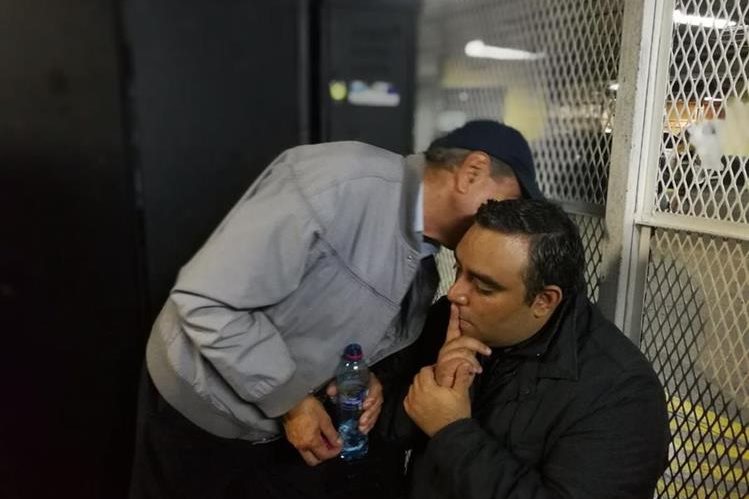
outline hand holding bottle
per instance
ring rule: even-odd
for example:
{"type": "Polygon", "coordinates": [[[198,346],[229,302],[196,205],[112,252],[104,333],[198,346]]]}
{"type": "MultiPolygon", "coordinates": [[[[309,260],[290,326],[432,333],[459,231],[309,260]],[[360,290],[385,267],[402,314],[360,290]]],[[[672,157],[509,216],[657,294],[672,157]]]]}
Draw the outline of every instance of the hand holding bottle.
{"type": "MultiPolygon", "coordinates": [[[[359,419],[359,430],[366,435],[370,432],[378,420],[384,400],[383,395],[383,389],[381,384],[377,377],[372,373],[370,373],[369,386],[367,394],[362,406],[363,411],[359,419]]],[[[337,387],[335,382],[331,382],[326,389],[326,394],[333,399],[337,396],[337,387]]]]}
{"type": "MultiPolygon", "coordinates": [[[[361,346],[353,342],[346,347],[340,362],[336,370],[336,378],[338,417],[338,428],[340,436],[343,442],[340,457],[347,461],[358,459],[366,455],[368,451],[368,436],[360,429],[362,425],[360,420],[365,410],[364,403],[368,396],[368,392],[371,382],[371,377],[368,367],[364,361],[361,346]]],[[[379,412],[379,406],[374,408],[379,412]]]]}

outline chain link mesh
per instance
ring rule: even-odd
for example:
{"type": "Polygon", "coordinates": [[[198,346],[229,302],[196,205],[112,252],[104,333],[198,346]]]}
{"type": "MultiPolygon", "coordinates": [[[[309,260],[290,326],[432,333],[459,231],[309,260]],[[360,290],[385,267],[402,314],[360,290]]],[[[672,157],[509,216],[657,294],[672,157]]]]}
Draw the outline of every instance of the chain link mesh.
{"type": "Polygon", "coordinates": [[[555,200],[598,205],[605,205],[615,99],[615,92],[620,50],[623,0],[586,0],[562,3],[557,0],[510,0],[499,2],[468,0],[450,2],[425,0],[420,31],[421,86],[436,89],[423,104],[437,110],[437,119],[422,126],[434,126],[432,136],[455,127],[470,119],[491,118],[519,126],[529,136],[536,161],[540,186],[547,196],[555,200]],[[536,60],[508,61],[466,57],[464,48],[470,40],[480,40],[486,45],[520,49],[537,56],[536,60]]]}
{"type": "MultiPolygon", "coordinates": [[[[647,272],[641,347],[652,360],[668,392],[673,438],[670,466],[658,486],[658,497],[685,497],[744,498],[749,496],[749,430],[746,424],[749,413],[749,268],[749,242],[663,229],[654,229],[647,272]]],[[[745,138],[749,117],[747,70],[749,63],[749,2],[734,0],[675,0],[663,130],[656,176],[654,211],[744,224],[749,223],[749,192],[747,184],[748,149],[745,138]]]]}
{"type": "Polygon", "coordinates": [[[554,0],[536,1],[536,22],[531,24],[529,32],[546,54],[539,62],[537,78],[549,104],[546,133],[536,144],[540,183],[551,198],[559,200],[604,205],[607,191],[616,85],[620,52],[623,1],[615,0],[602,1],[592,0],[565,2],[554,0]]]}
{"type": "Polygon", "coordinates": [[[654,211],[742,223],[749,223],[749,148],[744,137],[749,124],[749,87],[747,83],[749,72],[749,3],[745,0],[675,0],[676,13],[669,64],[669,81],[665,106],[663,139],[661,143],[654,211]],[[681,18],[685,15],[701,15],[706,21],[701,25],[685,24],[681,18]]]}
{"type": "MultiPolygon", "coordinates": [[[[585,207],[604,207],[606,199],[615,95],[622,31],[623,0],[579,0],[571,3],[554,0],[514,0],[498,1],[476,0],[424,0],[420,25],[419,66],[419,90],[417,116],[417,145],[424,148],[432,138],[472,119],[488,118],[506,122],[521,129],[529,140],[535,159],[540,187],[550,199],[585,207]],[[466,57],[464,48],[471,40],[480,40],[486,45],[519,49],[536,56],[534,60],[510,61],[466,57]]],[[[586,273],[591,299],[597,299],[603,237],[603,218],[591,215],[574,217],[580,228],[587,254],[591,256],[586,273]]],[[[438,294],[446,292],[453,278],[454,257],[445,250],[436,259],[443,278],[438,294]]]]}
{"type": "Polygon", "coordinates": [[[594,302],[598,301],[599,283],[598,274],[602,261],[602,248],[604,241],[605,228],[604,219],[600,217],[574,214],[571,217],[578,227],[584,245],[586,262],[585,277],[587,285],[587,293],[589,298],[594,302]]]}
{"type": "MultiPolygon", "coordinates": [[[[603,207],[606,199],[622,30],[623,0],[424,0],[420,31],[417,143],[424,148],[433,137],[474,118],[493,118],[516,125],[531,141],[541,187],[549,198],[576,206],[603,207]],[[488,45],[521,49],[538,56],[528,61],[514,62],[469,58],[464,55],[465,44],[474,39],[488,45]]],[[[658,486],[657,497],[748,498],[749,436],[745,423],[749,414],[749,330],[748,247],[746,242],[654,228],[643,307],[641,347],[651,359],[668,392],[673,438],[670,466],[658,486]]],[[[675,0],[675,9],[682,13],[722,19],[735,23],[724,27],[675,24],[669,64],[670,74],[664,113],[664,130],[658,160],[654,212],[749,224],[749,144],[735,140],[735,132],[749,129],[741,120],[747,119],[749,48],[749,3],[745,0],[675,0]]],[[[585,242],[590,297],[597,300],[604,224],[592,208],[590,215],[573,215],[585,242]]],[[[443,279],[440,294],[452,283],[454,260],[449,252],[441,252],[437,259],[443,279]]]]}
{"type": "Polygon", "coordinates": [[[677,497],[746,498],[749,494],[749,428],[746,424],[749,413],[749,340],[746,335],[749,322],[749,243],[690,233],[656,229],[651,239],[651,252],[647,273],[642,329],[641,348],[650,359],[666,390],[669,403],[671,429],[673,436],[670,465],[659,484],[657,497],[677,497]]]}

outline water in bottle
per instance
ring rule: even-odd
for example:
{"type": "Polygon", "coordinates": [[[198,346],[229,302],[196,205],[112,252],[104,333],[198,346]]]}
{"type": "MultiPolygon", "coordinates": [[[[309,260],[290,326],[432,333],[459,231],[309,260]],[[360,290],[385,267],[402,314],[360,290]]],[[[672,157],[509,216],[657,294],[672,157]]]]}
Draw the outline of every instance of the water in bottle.
{"type": "Polygon", "coordinates": [[[369,384],[369,371],[363,360],[362,350],[359,344],[350,344],[345,348],[343,356],[336,372],[336,381],[338,393],[338,410],[339,424],[338,428],[339,434],[343,441],[343,445],[340,457],[344,460],[350,461],[362,457],[368,453],[368,439],[366,435],[359,431],[358,427],[363,403],[366,397],[369,384]]]}

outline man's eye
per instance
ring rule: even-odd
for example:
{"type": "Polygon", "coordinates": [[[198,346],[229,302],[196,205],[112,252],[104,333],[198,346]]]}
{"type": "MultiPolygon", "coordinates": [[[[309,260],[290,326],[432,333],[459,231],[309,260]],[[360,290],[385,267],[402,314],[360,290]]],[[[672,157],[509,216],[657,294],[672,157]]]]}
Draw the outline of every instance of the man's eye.
{"type": "Polygon", "coordinates": [[[476,288],[479,293],[483,295],[488,295],[492,294],[495,290],[492,288],[485,285],[480,284],[482,283],[476,283],[476,288]]]}

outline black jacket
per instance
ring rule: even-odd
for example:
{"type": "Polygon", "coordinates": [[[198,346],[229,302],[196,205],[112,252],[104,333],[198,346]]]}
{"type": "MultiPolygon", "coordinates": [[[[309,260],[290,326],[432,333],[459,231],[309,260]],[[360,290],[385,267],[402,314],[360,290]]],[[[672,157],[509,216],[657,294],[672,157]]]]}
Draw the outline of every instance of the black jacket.
{"type": "MultiPolygon", "coordinates": [[[[531,339],[514,348],[494,351],[472,386],[472,417],[448,425],[415,450],[411,471],[411,499],[545,498],[652,498],[657,480],[665,468],[670,437],[664,391],[649,363],[638,349],[583,296],[568,298],[542,330],[531,339]]],[[[407,360],[422,365],[432,363],[444,339],[449,311],[449,303],[444,298],[435,305],[422,337],[409,353],[421,358],[407,360]]],[[[394,421],[405,416],[402,411],[394,421]]]]}

